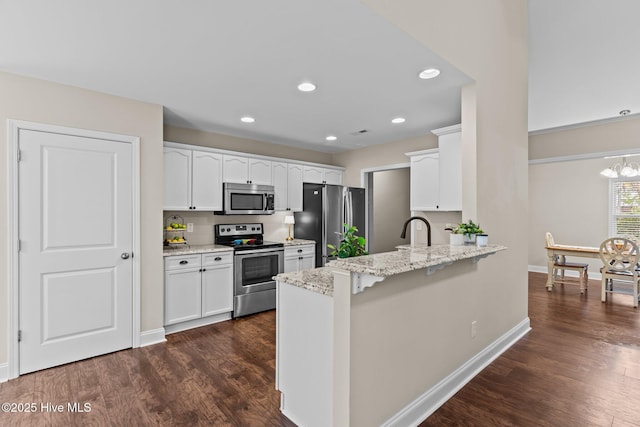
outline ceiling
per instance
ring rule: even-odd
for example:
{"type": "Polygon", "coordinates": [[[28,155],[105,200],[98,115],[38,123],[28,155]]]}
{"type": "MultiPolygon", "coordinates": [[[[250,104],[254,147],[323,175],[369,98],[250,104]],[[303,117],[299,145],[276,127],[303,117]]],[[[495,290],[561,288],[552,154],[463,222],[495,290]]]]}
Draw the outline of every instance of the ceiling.
{"type": "MultiPolygon", "coordinates": [[[[460,121],[460,87],[473,80],[356,0],[240,0],[236,1],[192,0],[187,3],[164,0],[89,2],[85,0],[0,0],[0,70],[11,72],[163,105],[166,124],[317,150],[330,153],[414,137],[460,121]],[[439,76],[428,81],[417,78],[418,72],[431,66],[442,70],[439,76]],[[318,88],[306,94],[295,89],[302,81],[313,81],[318,88]],[[240,118],[246,114],[255,118],[255,123],[241,123],[240,118]],[[406,117],[406,123],[391,124],[394,117],[406,117]],[[337,141],[325,141],[327,135],[336,135],[337,141]]],[[[622,109],[640,112],[639,83],[640,59],[631,43],[640,39],[640,29],[631,19],[640,15],[640,3],[635,0],[534,0],[529,2],[530,24],[530,131],[613,117],[622,109]]]]}

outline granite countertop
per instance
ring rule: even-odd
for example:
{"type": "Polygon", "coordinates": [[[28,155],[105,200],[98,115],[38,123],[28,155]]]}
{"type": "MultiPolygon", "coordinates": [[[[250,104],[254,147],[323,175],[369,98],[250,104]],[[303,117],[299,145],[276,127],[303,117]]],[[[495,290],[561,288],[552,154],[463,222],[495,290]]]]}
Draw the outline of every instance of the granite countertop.
{"type": "Polygon", "coordinates": [[[444,244],[431,246],[419,245],[396,251],[351,258],[339,259],[329,262],[327,266],[363,274],[384,277],[424,268],[433,267],[466,259],[486,256],[508,248],[498,245],[489,245],[485,247],[478,247],[474,245],[466,245],[456,246],[444,244]]]}
{"type": "Polygon", "coordinates": [[[295,239],[288,241],[284,240],[284,245],[285,247],[292,246],[305,245],[309,244],[313,244],[317,243],[313,240],[299,239],[295,239]]]}
{"type": "Polygon", "coordinates": [[[169,248],[165,247],[163,251],[163,256],[185,255],[194,254],[206,253],[219,252],[224,252],[233,251],[232,247],[222,245],[214,244],[210,244],[208,245],[190,245],[180,246],[173,248],[169,248]]]}
{"type": "Polygon", "coordinates": [[[325,295],[332,296],[334,287],[332,269],[325,267],[303,270],[299,272],[283,273],[275,276],[276,280],[280,281],[318,293],[325,295]]]}
{"type": "Polygon", "coordinates": [[[485,247],[477,247],[473,245],[454,246],[445,244],[432,246],[420,245],[413,246],[407,245],[402,245],[395,251],[330,261],[325,267],[307,270],[295,273],[286,273],[276,276],[277,280],[329,296],[333,295],[333,280],[332,269],[339,269],[382,278],[414,270],[426,268],[436,268],[466,259],[481,258],[508,248],[498,245],[489,245],[485,247]]]}

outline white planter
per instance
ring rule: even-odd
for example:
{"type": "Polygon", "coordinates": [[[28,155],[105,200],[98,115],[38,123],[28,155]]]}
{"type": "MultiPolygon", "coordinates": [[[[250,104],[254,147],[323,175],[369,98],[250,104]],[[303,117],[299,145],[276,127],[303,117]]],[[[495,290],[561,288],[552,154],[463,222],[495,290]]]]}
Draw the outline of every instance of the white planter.
{"type": "Polygon", "coordinates": [[[454,233],[450,234],[450,245],[456,245],[454,246],[464,245],[464,235],[460,234],[452,234],[454,233]]]}
{"type": "Polygon", "coordinates": [[[483,247],[488,246],[488,235],[486,234],[480,234],[476,235],[476,245],[479,247],[483,247]]]}
{"type": "Polygon", "coordinates": [[[475,243],[476,241],[476,234],[464,234],[464,243],[475,243]]]}

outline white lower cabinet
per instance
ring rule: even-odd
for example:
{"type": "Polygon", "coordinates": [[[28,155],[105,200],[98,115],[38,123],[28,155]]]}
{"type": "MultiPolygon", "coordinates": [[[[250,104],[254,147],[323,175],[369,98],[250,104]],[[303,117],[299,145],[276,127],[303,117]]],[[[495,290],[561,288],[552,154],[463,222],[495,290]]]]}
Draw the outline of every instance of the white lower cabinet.
{"type": "Polygon", "coordinates": [[[212,253],[165,257],[165,305],[164,326],[182,324],[186,326],[181,328],[172,328],[176,331],[207,324],[210,316],[226,313],[231,313],[233,309],[233,252],[216,252],[212,253]],[[199,319],[205,320],[200,322],[195,322],[199,319]]]}
{"type": "Polygon", "coordinates": [[[298,245],[285,247],[284,254],[284,273],[293,272],[298,272],[304,270],[315,268],[315,244],[306,244],[304,245],[298,245]]]}

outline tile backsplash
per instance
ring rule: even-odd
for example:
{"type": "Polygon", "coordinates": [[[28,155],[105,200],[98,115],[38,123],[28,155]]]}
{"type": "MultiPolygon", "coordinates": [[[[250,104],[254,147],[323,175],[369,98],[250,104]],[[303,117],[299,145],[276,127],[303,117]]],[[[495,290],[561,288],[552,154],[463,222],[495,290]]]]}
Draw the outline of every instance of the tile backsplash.
{"type": "MultiPolygon", "coordinates": [[[[264,223],[264,239],[271,241],[284,241],[288,234],[288,227],[284,222],[285,215],[292,215],[288,212],[277,212],[272,215],[215,215],[211,212],[177,211],[163,211],[164,225],[166,225],[168,218],[175,215],[181,217],[185,224],[193,223],[193,232],[185,232],[184,234],[187,241],[192,245],[202,245],[214,243],[214,224],[253,223],[264,223]]],[[[293,226],[292,228],[292,237],[293,235],[293,226]]]]}

